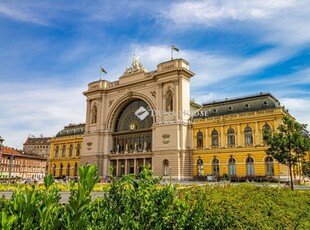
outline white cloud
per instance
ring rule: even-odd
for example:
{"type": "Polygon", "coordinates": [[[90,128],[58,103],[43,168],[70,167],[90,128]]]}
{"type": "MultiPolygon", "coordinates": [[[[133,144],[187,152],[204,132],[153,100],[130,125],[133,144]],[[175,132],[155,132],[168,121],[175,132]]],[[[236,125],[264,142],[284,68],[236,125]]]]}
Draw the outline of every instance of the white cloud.
{"type": "Polygon", "coordinates": [[[5,145],[22,148],[22,144],[29,133],[37,135],[43,134],[46,136],[53,136],[66,125],[70,123],[81,123],[85,122],[85,98],[82,94],[83,88],[81,87],[70,88],[70,86],[65,87],[61,87],[57,84],[40,82],[42,83],[34,83],[25,85],[7,84],[2,85],[2,89],[0,92],[0,98],[4,99],[1,106],[2,113],[0,123],[1,136],[6,138],[5,145]]]}

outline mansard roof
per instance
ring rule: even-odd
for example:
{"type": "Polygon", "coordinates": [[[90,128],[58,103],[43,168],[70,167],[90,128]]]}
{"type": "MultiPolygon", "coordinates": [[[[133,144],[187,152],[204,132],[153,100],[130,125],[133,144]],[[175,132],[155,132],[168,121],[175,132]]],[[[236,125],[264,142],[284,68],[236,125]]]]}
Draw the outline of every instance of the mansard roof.
{"type": "Polygon", "coordinates": [[[75,135],[84,134],[85,130],[85,123],[80,123],[82,124],[69,124],[69,125],[64,127],[64,129],[57,133],[56,137],[68,136],[75,135]]]}
{"type": "Polygon", "coordinates": [[[229,99],[227,98],[223,100],[205,103],[204,102],[201,111],[198,116],[193,117],[195,118],[210,117],[241,113],[256,111],[266,110],[278,108],[280,107],[280,102],[270,93],[259,93],[259,94],[229,99]]]}
{"type": "Polygon", "coordinates": [[[38,137],[40,138],[32,137],[28,137],[24,144],[25,145],[49,145],[50,143],[50,141],[51,137],[38,137]]]}

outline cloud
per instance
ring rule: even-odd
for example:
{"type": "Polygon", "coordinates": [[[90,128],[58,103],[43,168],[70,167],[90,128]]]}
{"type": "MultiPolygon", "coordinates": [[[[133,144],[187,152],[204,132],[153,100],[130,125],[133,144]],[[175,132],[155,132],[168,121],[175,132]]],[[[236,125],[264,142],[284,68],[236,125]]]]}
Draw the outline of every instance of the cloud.
{"type": "Polygon", "coordinates": [[[21,85],[5,83],[1,86],[0,97],[4,99],[1,107],[2,113],[0,123],[1,134],[6,140],[5,145],[22,148],[21,144],[24,142],[29,133],[37,135],[43,134],[46,136],[53,136],[66,125],[70,123],[85,123],[85,98],[82,93],[84,87],[76,87],[72,88],[68,87],[61,87],[61,86],[51,82],[41,82],[39,83],[34,83],[21,85]],[[19,142],[19,146],[15,145],[19,142]]]}

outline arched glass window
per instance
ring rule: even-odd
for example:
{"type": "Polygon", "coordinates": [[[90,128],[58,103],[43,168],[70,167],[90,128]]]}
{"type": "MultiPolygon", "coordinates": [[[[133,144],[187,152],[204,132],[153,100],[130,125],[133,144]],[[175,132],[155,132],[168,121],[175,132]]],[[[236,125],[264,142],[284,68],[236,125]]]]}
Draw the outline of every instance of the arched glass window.
{"type": "Polygon", "coordinates": [[[218,135],[218,131],[214,129],[211,134],[212,142],[212,147],[218,147],[219,145],[219,140],[218,142],[219,138],[218,135]]]}
{"type": "Polygon", "coordinates": [[[236,160],[232,157],[230,157],[229,160],[229,166],[228,164],[229,171],[229,175],[231,176],[235,176],[236,174],[236,160]]]}
{"type": "Polygon", "coordinates": [[[254,176],[254,159],[252,157],[248,157],[246,160],[246,170],[247,176],[254,176]]]}
{"type": "Polygon", "coordinates": [[[203,134],[200,130],[197,134],[197,148],[202,148],[203,146],[203,134]]]}
{"type": "Polygon", "coordinates": [[[60,172],[59,174],[60,178],[63,174],[63,164],[61,162],[59,172],[60,172]]]}
{"type": "Polygon", "coordinates": [[[219,173],[219,160],[217,158],[213,158],[212,163],[212,174],[215,175],[219,175],[220,171],[219,173]]]}
{"type": "Polygon", "coordinates": [[[92,109],[92,117],[91,124],[96,124],[97,122],[97,107],[95,104],[92,109]]]}
{"type": "Polygon", "coordinates": [[[227,133],[228,139],[228,146],[233,147],[235,144],[235,132],[233,128],[229,128],[227,133]]]}
{"type": "Polygon", "coordinates": [[[252,128],[250,126],[246,126],[244,130],[245,144],[246,145],[252,145],[253,143],[253,139],[252,128]]]}
{"type": "Polygon", "coordinates": [[[80,154],[81,146],[79,142],[77,145],[76,154],[76,156],[79,156],[80,154]]]}
{"type": "Polygon", "coordinates": [[[70,144],[69,151],[69,156],[72,157],[73,151],[73,146],[74,145],[70,144]]]}
{"type": "Polygon", "coordinates": [[[78,165],[76,161],[74,168],[74,177],[78,176],[77,175],[78,169],[78,165]]]}
{"type": "Polygon", "coordinates": [[[274,167],[273,158],[269,156],[268,157],[267,156],[265,160],[266,174],[268,176],[274,176],[274,167]]]}
{"type": "Polygon", "coordinates": [[[120,108],[120,112],[117,118],[113,134],[113,152],[117,153],[132,152],[147,152],[152,150],[152,132],[153,118],[149,112],[149,107],[146,102],[139,99],[130,102],[122,108],[120,108]]]}
{"type": "Polygon", "coordinates": [[[197,162],[198,175],[200,176],[203,175],[203,160],[202,159],[198,159],[197,162]]]}
{"type": "Polygon", "coordinates": [[[70,176],[70,172],[71,168],[69,163],[67,166],[67,170],[66,175],[68,178],[70,176]]]}
{"type": "Polygon", "coordinates": [[[169,162],[166,158],[163,162],[163,174],[164,176],[168,176],[169,174],[169,162]]]}
{"type": "Polygon", "coordinates": [[[67,146],[63,145],[62,150],[62,157],[65,157],[66,147],[67,146]]]}
{"type": "MultiPolygon", "coordinates": [[[[262,134],[264,134],[264,132],[271,132],[271,128],[269,124],[266,123],[263,127],[262,130],[263,131],[262,134]]],[[[263,139],[264,144],[266,144],[266,141],[263,139]]]]}
{"type": "Polygon", "coordinates": [[[53,168],[53,175],[55,178],[56,174],[56,165],[54,163],[53,168]]]}
{"type": "Polygon", "coordinates": [[[58,158],[59,154],[59,146],[56,146],[55,151],[55,158],[58,158]]]}
{"type": "Polygon", "coordinates": [[[173,110],[173,95],[171,90],[169,89],[166,94],[166,112],[172,112],[173,110]]]}

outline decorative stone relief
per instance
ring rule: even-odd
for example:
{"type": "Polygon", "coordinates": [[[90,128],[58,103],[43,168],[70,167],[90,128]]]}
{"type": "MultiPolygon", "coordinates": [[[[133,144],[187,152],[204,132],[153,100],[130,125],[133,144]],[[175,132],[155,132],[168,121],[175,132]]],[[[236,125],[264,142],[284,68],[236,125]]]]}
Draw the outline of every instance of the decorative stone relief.
{"type": "Polygon", "coordinates": [[[110,100],[109,103],[109,108],[111,106],[114,100],[110,100]]]}
{"type": "Polygon", "coordinates": [[[150,92],[153,97],[156,98],[156,91],[152,91],[150,92]]]}
{"type": "Polygon", "coordinates": [[[166,144],[170,143],[170,135],[169,134],[166,134],[162,135],[163,139],[163,143],[166,144]]]}
{"type": "Polygon", "coordinates": [[[138,58],[139,60],[139,56],[135,56],[135,53],[133,57],[132,67],[126,67],[124,73],[125,74],[130,74],[134,72],[137,72],[143,70],[143,71],[147,71],[145,67],[140,63],[139,64],[138,58]]]}
{"type": "Polygon", "coordinates": [[[87,145],[87,150],[91,150],[92,148],[92,142],[88,142],[87,145]]]}

